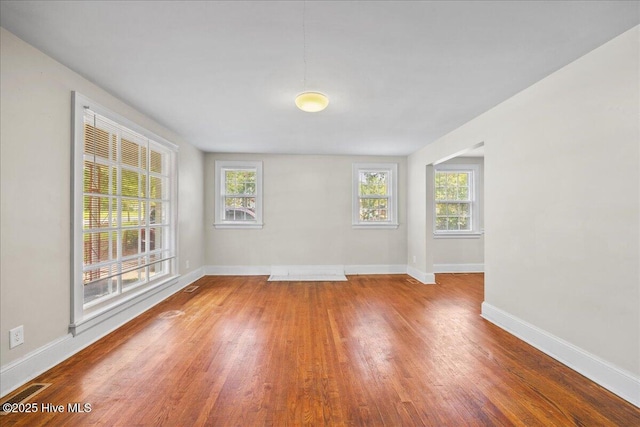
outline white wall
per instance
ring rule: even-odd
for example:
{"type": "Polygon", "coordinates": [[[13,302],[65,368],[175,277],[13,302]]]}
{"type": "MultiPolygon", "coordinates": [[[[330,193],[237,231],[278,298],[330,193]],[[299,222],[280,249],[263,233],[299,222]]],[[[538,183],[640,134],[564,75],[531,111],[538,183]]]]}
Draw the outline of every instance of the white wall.
{"type": "Polygon", "coordinates": [[[4,29],[0,29],[0,73],[1,128],[0,133],[1,187],[0,349],[2,366],[67,335],[70,318],[70,205],[71,91],[77,91],[163,137],[179,145],[179,240],[180,274],[186,274],[203,266],[203,154],[180,138],[59,63],[19,39],[4,29]],[[9,350],[8,330],[24,324],[25,344],[9,350]],[[191,269],[184,269],[184,260],[190,260],[191,269]]]}
{"type": "MultiPolygon", "coordinates": [[[[409,160],[409,256],[416,253],[421,257],[419,266],[427,271],[434,265],[425,236],[425,165],[480,142],[485,142],[485,267],[486,271],[485,304],[500,311],[522,325],[526,324],[569,347],[629,376],[636,384],[640,368],[640,214],[639,31],[636,27],[595,50],[411,156],[409,160]]],[[[635,402],[640,402],[639,389],[635,402]]]]}
{"type": "MultiPolygon", "coordinates": [[[[479,236],[447,238],[436,238],[431,237],[429,244],[433,245],[433,263],[435,272],[481,271],[484,263],[484,235],[479,236]]],[[[478,165],[479,171],[477,178],[477,192],[478,220],[480,230],[484,229],[484,159],[481,157],[457,157],[442,163],[445,164],[465,164],[478,165]]],[[[427,210],[434,210],[432,194],[427,199],[427,210]]],[[[433,177],[428,177],[429,181],[432,182],[433,177]]],[[[431,224],[431,232],[434,228],[431,224]]]]}
{"type": "Polygon", "coordinates": [[[406,193],[406,157],[316,156],[207,154],[205,158],[206,264],[218,266],[325,265],[406,265],[406,217],[405,213],[406,193]],[[215,160],[263,160],[264,199],[263,209],[265,227],[259,230],[218,229],[213,228],[215,160]],[[399,218],[400,226],[396,229],[374,230],[352,229],[352,166],[353,162],[398,162],[399,187],[399,218]]]}

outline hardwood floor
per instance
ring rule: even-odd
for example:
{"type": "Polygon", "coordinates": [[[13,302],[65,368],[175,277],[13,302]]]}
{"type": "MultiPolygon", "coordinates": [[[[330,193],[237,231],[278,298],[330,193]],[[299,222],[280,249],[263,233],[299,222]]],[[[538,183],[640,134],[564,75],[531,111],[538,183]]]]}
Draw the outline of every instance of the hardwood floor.
{"type": "Polygon", "coordinates": [[[421,285],[404,275],[350,276],[348,282],[267,282],[265,277],[205,277],[196,283],[200,288],[193,293],[180,292],[33,381],[53,384],[34,398],[34,402],[65,406],[65,413],[8,414],[0,417],[0,424],[10,426],[64,425],[268,426],[326,425],[397,426],[511,426],[640,426],[640,410],[488,322],[478,315],[483,297],[483,276],[479,274],[438,275],[438,285],[421,285]],[[90,403],[91,412],[67,413],[68,403],[90,403]]]}

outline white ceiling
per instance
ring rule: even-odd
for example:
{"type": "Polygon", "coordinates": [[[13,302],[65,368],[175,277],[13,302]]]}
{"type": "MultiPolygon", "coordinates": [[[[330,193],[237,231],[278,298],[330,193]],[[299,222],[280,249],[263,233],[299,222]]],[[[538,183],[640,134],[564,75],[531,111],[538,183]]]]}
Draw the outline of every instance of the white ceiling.
{"type": "Polygon", "coordinates": [[[172,130],[205,151],[222,152],[408,155],[639,23],[639,1],[503,2],[358,2],[354,1],[286,2],[161,2],[41,1],[17,2],[1,1],[0,25],[172,130]],[[327,93],[331,105],[321,113],[305,113],[295,109],[294,96],[304,90],[303,10],[306,6],[307,89],[327,93]]]}

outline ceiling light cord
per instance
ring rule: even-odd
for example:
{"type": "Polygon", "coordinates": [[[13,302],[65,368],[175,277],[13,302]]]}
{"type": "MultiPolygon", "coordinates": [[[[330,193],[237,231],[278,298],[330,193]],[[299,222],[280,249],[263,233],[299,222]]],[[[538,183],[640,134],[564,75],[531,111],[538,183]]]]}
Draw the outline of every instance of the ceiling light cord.
{"type": "Polygon", "coordinates": [[[303,37],[303,61],[304,65],[303,80],[303,87],[306,92],[307,86],[307,56],[306,33],[306,0],[303,3],[303,17],[302,21],[303,37]]]}
{"type": "Polygon", "coordinates": [[[298,95],[295,100],[296,106],[301,110],[307,112],[318,112],[324,110],[327,106],[329,102],[327,96],[318,92],[307,92],[307,43],[306,18],[306,0],[303,3],[302,23],[303,41],[303,61],[304,65],[303,76],[303,92],[298,95]]]}

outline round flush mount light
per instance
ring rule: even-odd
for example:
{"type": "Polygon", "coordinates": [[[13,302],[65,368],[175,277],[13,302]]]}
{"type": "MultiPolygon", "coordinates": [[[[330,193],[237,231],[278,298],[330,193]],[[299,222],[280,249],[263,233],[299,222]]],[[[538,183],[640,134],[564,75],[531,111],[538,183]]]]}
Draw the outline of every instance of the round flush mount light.
{"type": "Polygon", "coordinates": [[[307,112],[318,112],[324,110],[327,106],[329,102],[327,96],[321,93],[317,92],[305,92],[300,94],[296,97],[295,102],[296,106],[301,110],[307,112]]]}

